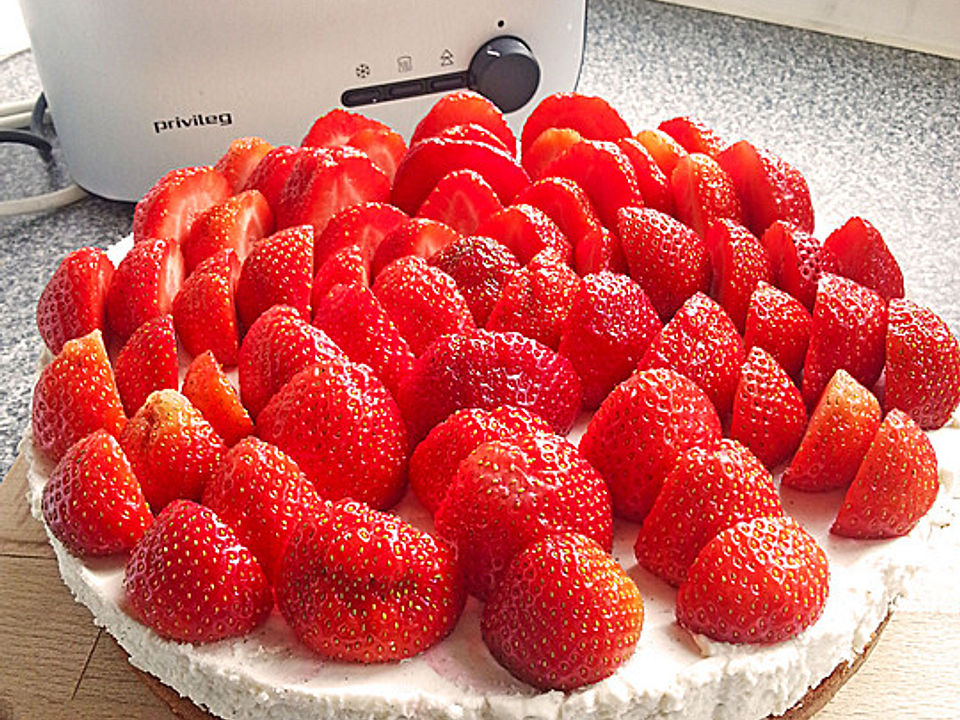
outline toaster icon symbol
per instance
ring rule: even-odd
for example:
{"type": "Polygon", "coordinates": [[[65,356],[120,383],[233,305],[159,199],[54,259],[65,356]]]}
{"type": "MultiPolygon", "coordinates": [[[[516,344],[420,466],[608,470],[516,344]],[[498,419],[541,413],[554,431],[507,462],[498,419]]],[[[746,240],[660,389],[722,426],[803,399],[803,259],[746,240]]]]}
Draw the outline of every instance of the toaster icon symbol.
{"type": "Polygon", "coordinates": [[[411,56],[407,55],[397,57],[397,69],[399,73],[405,73],[413,71],[413,61],[411,56]]]}

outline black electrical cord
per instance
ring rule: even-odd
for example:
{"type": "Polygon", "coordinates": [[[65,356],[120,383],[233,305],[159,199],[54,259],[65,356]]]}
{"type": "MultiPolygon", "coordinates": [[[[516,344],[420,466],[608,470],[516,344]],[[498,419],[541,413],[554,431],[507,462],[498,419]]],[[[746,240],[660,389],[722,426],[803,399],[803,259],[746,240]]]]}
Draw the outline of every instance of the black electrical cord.
{"type": "Polygon", "coordinates": [[[12,129],[0,129],[0,142],[11,142],[31,146],[37,149],[44,161],[48,162],[52,160],[52,145],[43,135],[43,117],[47,107],[45,96],[42,92],[33,107],[31,115],[30,130],[12,129]]]}
{"type": "Polygon", "coordinates": [[[44,93],[42,91],[35,104],[31,114],[30,129],[32,133],[40,137],[44,137],[44,115],[48,106],[44,93]]]}

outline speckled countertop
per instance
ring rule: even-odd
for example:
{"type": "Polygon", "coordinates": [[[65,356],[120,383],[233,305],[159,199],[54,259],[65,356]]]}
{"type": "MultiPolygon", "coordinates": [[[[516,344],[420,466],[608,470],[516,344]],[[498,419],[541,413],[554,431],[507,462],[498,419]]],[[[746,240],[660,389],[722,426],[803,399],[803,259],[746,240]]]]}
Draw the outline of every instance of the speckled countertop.
{"type": "MultiPolygon", "coordinates": [[[[852,215],[863,215],[879,228],[904,270],[908,296],[939,311],[956,333],[960,326],[960,155],[960,62],[952,60],[653,2],[638,0],[589,0],[586,52],[578,90],[605,96],[637,131],[677,114],[696,114],[729,139],[747,138],[780,154],[804,173],[811,188],[821,239],[852,215]]],[[[40,344],[34,321],[35,303],[47,279],[65,253],[84,244],[108,245],[128,231],[133,206],[91,198],[49,214],[0,219],[0,403],[0,465],[5,473],[15,458],[17,442],[29,418],[30,388],[40,344]]],[[[65,183],[62,169],[48,171],[32,149],[0,144],[0,200],[51,190],[65,183]]],[[[35,97],[41,90],[29,52],[0,60],[0,103],[35,97]]]]}

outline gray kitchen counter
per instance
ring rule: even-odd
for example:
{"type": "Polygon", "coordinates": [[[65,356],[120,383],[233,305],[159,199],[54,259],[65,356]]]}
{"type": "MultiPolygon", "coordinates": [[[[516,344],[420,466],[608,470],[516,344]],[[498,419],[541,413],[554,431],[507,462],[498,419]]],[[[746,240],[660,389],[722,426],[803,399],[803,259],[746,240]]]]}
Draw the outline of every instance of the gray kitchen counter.
{"type": "MultiPolygon", "coordinates": [[[[822,238],[852,215],[865,216],[880,230],[903,268],[909,297],[938,311],[956,332],[960,329],[960,307],[955,294],[960,285],[960,62],[917,53],[654,2],[635,0],[590,0],[588,12],[587,40],[579,91],[608,98],[635,130],[655,126],[662,119],[682,114],[698,116],[730,140],[746,138],[781,155],[803,172],[810,186],[817,218],[816,235],[822,238]]],[[[15,458],[17,443],[28,420],[31,385],[41,344],[34,322],[35,304],[46,281],[66,252],[86,244],[106,246],[128,232],[133,205],[88,198],[65,209],[39,215],[0,218],[0,436],[0,467],[5,473],[15,458]]],[[[66,176],[62,166],[49,171],[31,148],[0,145],[0,200],[62,187],[66,176]]],[[[29,53],[25,52],[0,60],[0,103],[35,97],[41,88],[29,53]]]]}

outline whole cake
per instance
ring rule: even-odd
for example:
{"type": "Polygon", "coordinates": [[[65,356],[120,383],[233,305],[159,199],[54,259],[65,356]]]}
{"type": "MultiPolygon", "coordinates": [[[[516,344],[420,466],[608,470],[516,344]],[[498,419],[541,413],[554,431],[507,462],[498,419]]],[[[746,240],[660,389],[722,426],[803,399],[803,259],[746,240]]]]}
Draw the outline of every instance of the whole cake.
{"type": "Polygon", "coordinates": [[[169,172],[136,206],[132,236],[108,249],[82,248],[64,259],[37,305],[44,352],[24,444],[33,514],[44,521],[65,583],[142,670],[222,718],[765,718],[794,708],[827,677],[862,654],[952,514],[949,492],[959,458],[960,346],[940,317],[905,298],[901,271],[876,227],[856,216],[821,241],[814,237],[813,206],[801,172],[745,140],[729,143],[696,119],[681,117],[635,133],[605,100],[570,93],[548,97],[532,112],[518,141],[495,106],[472,92],[441,97],[409,139],[363,116],[336,109],[319,118],[298,148],[239,138],[216,165],[169,172]]]}

